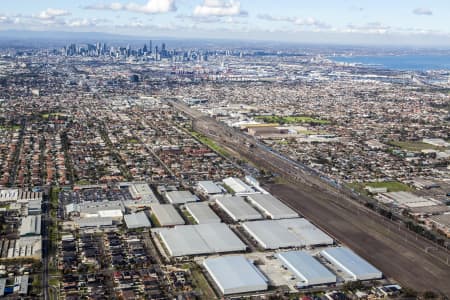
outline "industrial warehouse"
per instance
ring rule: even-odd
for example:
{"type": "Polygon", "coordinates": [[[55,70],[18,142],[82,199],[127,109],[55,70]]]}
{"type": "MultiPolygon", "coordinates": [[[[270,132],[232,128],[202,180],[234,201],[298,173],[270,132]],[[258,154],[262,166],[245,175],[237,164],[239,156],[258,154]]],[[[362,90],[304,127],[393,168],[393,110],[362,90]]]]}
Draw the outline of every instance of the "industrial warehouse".
{"type": "Polygon", "coordinates": [[[169,203],[174,204],[184,204],[190,202],[195,202],[199,200],[199,198],[188,191],[169,191],[171,192],[166,192],[164,196],[165,196],[169,203]]]}
{"type": "Polygon", "coordinates": [[[235,221],[242,221],[262,219],[263,218],[261,214],[241,197],[239,196],[225,196],[216,198],[216,202],[219,206],[222,209],[235,221]]]}
{"type": "Polygon", "coordinates": [[[203,263],[203,265],[208,272],[223,295],[238,294],[259,291],[263,291],[268,289],[267,279],[255,265],[243,256],[222,256],[222,257],[206,259],[203,263]]]}
{"type": "Polygon", "coordinates": [[[272,219],[278,219],[297,218],[300,216],[293,210],[279,200],[273,196],[269,194],[253,194],[247,196],[249,202],[261,211],[266,216],[272,219]]]}
{"type": "Polygon", "coordinates": [[[297,286],[301,287],[336,283],[336,276],[314,258],[309,253],[301,251],[289,251],[287,252],[282,252],[277,254],[277,257],[282,261],[285,266],[295,274],[298,279],[297,286]]]}
{"type": "Polygon", "coordinates": [[[334,248],[328,248],[319,252],[323,257],[340,268],[346,272],[355,280],[370,280],[382,278],[382,273],[377,269],[365,260],[360,257],[348,248],[340,247],[336,247],[334,248]]]}
{"type": "Polygon", "coordinates": [[[233,232],[226,224],[220,223],[211,223],[208,224],[176,226],[173,228],[163,228],[153,229],[153,232],[157,234],[165,245],[170,255],[174,257],[216,253],[234,252],[245,251],[247,247],[233,232]]]}
{"type": "Polygon", "coordinates": [[[151,207],[152,214],[154,215],[159,225],[164,226],[169,226],[182,225],[186,223],[177,211],[171,204],[152,204],[151,207]]]}
{"type": "MultiPolygon", "coordinates": [[[[64,213],[71,218],[67,228],[78,230],[80,249],[76,247],[73,235],[67,232],[63,241],[64,258],[63,263],[72,266],[74,255],[79,255],[82,262],[90,263],[95,261],[100,249],[111,251],[111,264],[121,266],[129,255],[134,255],[132,261],[137,263],[145,258],[144,240],[153,240],[155,249],[166,263],[175,265],[181,263],[195,264],[218,296],[229,297],[253,295],[257,293],[269,294],[282,287],[293,293],[312,289],[329,290],[348,281],[380,279],[383,275],[354,253],[347,253],[344,248],[328,246],[336,244],[334,239],[276,198],[257,185],[231,178],[229,183],[248,185],[240,190],[241,194],[228,194],[230,187],[225,188],[221,182],[208,181],[197,184],[192,189],[180,190],[174,186],[158,186],[156,196],[147,184],[119,183],[133,194],[133,199],[128,198],[120,199],[121,189],[110,193],[102,187],[102,192],[96,190],[91,192],[82,190],[94,202],[70,193],[64,194],[77,201],[65,201],[64,213]],[[97,245],[96,239],[92,234],[104,233],[106,247],[97,245]],[[120,239],[117,229],[124,234],[120,239]],[[354,265],[354,261],[363,268],[354,265]]],[[[31,214],[22,218],[19,226],[20,240],[3,240],[1,252],[3,260],[37,258],[41,257],[40,214],[34,214],[35,206],[31,200],[31,214]]],[[[181,274],[173,280],[183,281],[181,274]]],[[[4,192],[4,198],[11,197],[4,192]]]]}
{"type": "Polygon", "coordinates": [[[186,203],[185,207],[189,214],[195,219],[196,223],[200,224],[215,223],[220,223],[222,219],[220,219],[206,202],[200,202],[196,203],[186,203]]]}
{"type": "Polygon", "coordinates": [[[126,225],[128,229],[147,228],[151,227],[151,224],[145,212],[141,211],[141,212],[130,214],[124,215],[124,220],[126,225]]]}
{"type": "Polygon", "coordinates": [[[270,220],[251,221],[242,223],[242,227],[247,231],[249,235],[257,241],[259,245],[265,249],[274,249],[294,247],[301,247],[325,245],[332,245],[334,240],[304,218],[296,218],[294,219],[270,220]]]}

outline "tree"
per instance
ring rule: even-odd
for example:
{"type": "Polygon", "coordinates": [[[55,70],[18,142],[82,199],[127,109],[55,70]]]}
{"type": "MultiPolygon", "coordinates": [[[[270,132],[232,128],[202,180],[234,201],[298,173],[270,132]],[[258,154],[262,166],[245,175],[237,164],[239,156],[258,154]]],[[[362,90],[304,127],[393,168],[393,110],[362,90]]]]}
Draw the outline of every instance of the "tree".
{"type": "Polygon", "coordinates": [[[433,299],[437,298],[436,292],[435,294],[433,291],[425,291],[423,294],[424,299],[433,299]]]}

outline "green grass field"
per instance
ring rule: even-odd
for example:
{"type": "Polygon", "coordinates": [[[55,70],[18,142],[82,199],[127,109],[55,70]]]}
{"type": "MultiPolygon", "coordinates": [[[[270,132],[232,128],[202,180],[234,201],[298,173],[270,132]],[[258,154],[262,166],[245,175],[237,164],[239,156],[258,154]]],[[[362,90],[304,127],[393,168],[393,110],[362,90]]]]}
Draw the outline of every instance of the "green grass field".
{"type": "Polygon", "coordinates": [[[0,130],[20,130],[21,126],[19,125],[15,125],[1,126],[0,124],[0,130]]]}
{"type": "Polygon", "coordinates": [[[396,147],[403,149],[408,151],[419,152],[426,149],[442,150],[446,148],[436,146],[422,142],[414,141],[391,141],[389,144],[396,147]]]}
{"type": "Polygon", "coordinates": [[[84,180],[80,180],[76,182],[75,181],[75,185],[81,185],[79,186],[84,185],[88,185],[91,183],[87,180],[86,180],[82,179],[84,180]]]}
{"type": "Polygon", "coordinates": [[[202,299],[208,300],[213,299],[217,299],[217,298],[213,290],[198,266],[194,264],[191,264],[190,270],[194,285],[195,285],[197,291],[201,292],[202,293],[200,297],[202,299]]]}
{"type": "Polygon", "coordinates": [[[46,114],[41,114],[41,117],[45,119],[47,119],[51,116],[55,117],[58,116],[64,116],[64,114],[60,113],[44,113],[46,114]]]}
{"type": "Polygon", "coordinates": [[[413,189],[407,185],[397,181],[391,181],[387,182],[374,182],[354,183],[350,183],[348,186],[363,194],[368,194],[367,190],[364,189],[368,186],[375,188],[387,188],[388,193],[389,192],[410,191],[414,190],[413,189]]]}
{"type": "Polygon", "coordinates": [[[134,138],[130,139],[127,141],[129,144],[135,144],[139,143],[139,140],[134,138]]]}
{"type": "Polygon", "coordinates": [[[199,133],[194,131],[190,131],[190,134],[195,138],[201,142],[203,144],[204,144],[221,155],[227,157],[231,156],[230,155],[225,149],[218,145],[212,140],[199,133]]]}
{"type": "Polygon", "coordinates": [[[282,125],[285,124],[296,124],[305,123],[322,125],[326,125],[332,123],[328,120],[319,119],[307,116],[256,116],[255,119],[258,120],[262,121],[266,123],[278,123],[282,125]]]}

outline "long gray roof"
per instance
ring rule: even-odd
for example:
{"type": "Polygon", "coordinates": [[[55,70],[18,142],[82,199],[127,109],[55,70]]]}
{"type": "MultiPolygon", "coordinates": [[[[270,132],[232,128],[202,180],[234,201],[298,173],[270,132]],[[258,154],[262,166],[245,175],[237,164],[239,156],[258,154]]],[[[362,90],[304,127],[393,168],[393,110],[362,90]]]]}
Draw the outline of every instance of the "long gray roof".
{"type": "Polygon", "coordinates": [[[211,276],[224,294],[242,293],[255,291],[266,290],[267,288],[267,280],[256,267],[247,259],[243,256],[222,256],[222,257],[206,259],[203,264],[211,276]]]}

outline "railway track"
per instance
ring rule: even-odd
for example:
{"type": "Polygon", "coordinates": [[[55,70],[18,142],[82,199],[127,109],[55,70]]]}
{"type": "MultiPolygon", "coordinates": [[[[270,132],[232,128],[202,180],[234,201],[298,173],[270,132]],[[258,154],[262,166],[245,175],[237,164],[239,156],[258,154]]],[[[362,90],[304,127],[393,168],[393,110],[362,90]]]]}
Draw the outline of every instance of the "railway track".
{"type": "Polygon", "coordinates": [[[358,202],[355,195],[350,195],[345,191],[340,190],[326,182],[307,168],[260,144],[252,138],[241,133],[197,111],[178,101],[169,100],[172,106],[192,119],[193,129],[212,139],[218,144],[232,149],[258,166],[280,175],[288,180],[290,184],[273,185],[268,187],[271,193],[332,235],[339,241],[348,246],[380,269],[383,273],[404,285],[421,291],[432,290],[446,296],[450,296],[450,274],[449,255],[448,251],[406,229],[401,228],[398,224],[368,209],[362,205],[363,201],[358,202]]]}

